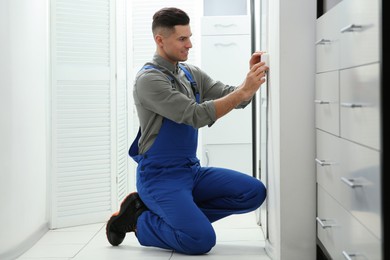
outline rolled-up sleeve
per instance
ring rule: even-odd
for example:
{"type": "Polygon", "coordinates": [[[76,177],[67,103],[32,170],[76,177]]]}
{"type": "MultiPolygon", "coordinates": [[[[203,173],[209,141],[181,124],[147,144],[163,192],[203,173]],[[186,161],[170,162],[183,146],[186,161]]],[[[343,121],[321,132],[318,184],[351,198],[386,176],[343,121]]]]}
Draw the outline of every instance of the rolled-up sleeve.
{"type": "MultiPolygon", "coordinates": [[[[196,81],[201,83],[202,85],[202,89],[203,93],[202,94],[203,98],[205,101],[218,99],[227,95],[237,89],[237,86],[235,86],[227,85],[218,80],[213,79],[207,74],[206,73],[195,66],[190,66],[191,70],[197,80],[196,81]]],[[[251,100],[247,101],[244,101],[235,108],[238,109],[245,108],[250,102],[251,104],[251,100]]]]}

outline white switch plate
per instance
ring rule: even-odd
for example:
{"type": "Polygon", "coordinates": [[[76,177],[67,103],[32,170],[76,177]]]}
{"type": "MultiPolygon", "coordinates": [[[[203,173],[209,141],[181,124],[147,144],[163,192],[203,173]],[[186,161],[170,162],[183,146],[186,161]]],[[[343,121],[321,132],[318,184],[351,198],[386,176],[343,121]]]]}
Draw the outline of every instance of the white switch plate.
{"type": "Polygon", "coordinates": [[[265,65],[268,66],[269,66],[269,54],[267,53],[263,53],[261,56],[261,61],[265,62],[265,65]]]}

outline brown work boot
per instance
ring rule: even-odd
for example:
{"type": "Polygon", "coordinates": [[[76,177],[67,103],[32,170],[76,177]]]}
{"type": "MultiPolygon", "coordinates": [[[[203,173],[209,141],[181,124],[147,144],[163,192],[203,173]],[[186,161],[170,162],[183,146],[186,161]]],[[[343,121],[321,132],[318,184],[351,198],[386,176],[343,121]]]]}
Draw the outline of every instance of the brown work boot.
{"type": "Polygon", "coordinates": [[[136,232],[136,227],[137,219],[147,208],[142,201],[139,196],[137,192],[133,192],[126,197],[121,204],[119,211],[114,213],[111,217],[107,223],[106,228],[106,232],[107,238],[110,244],[114,246],[117,246],[122,243],[124,239],[127,232],[136,232]]]}

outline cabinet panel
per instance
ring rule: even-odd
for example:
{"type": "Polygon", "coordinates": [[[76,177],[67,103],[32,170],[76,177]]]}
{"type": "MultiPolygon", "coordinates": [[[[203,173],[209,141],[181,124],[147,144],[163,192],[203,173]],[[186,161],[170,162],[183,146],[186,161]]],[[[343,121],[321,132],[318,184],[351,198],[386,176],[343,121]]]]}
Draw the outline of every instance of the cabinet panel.
{"type": "Polygon", "coordinates": [[[204,16],[202,19],[202,35],[243,35],[251,33],[250,20],[250,16],[246,15],[239,15],[237,16],[204,16]]]}
{"type": "MultiPolygon", "coordinates": [[[[249,70],[249,60],[251,56],[250,15],[233,15],[231,16],[204,16],[202,20],[202,49],[201,64],[202,70],[206,71],[211,78],[222,82],[227,85],[236,86],[240,85],[244,80],[249,70]]],[[[203,165],[224,167],[238,170],[252,175],[252,107],[250,103],[245,109],[235,109],[216,122],[210,127],[202,128],[201,133],[202,135],[203,165]]]]}
{"type": "Polygon", "coordinates": [[[368,65],[340,71],[340,126],[341,136],[345,138],[376,149],[380,149],[380,100],[379,65],[377,62],[376,64],[368,65]]]}
{"type": "Polygon", "coordinates": [[[379,37],[380,26],[379,23],[380,12],[379,5],[379,0],[344,0],[346,10],[342,16],[341,15],[342,23],[340,28],[340,47],[342,51],[340,51],[340,60],[341,68],[345,68],[379,61],[380,52],[379,37]]]}
{"type": "Polygon", "coordinates": [[[222,167],[242,172],[252,176],[252,166],[251,143],[246,144],[225,144],[209,145],[205,145],[203,149],[202,164],[204,166],[222,167]]]}
{"type": "Polygon", "coordinates": [[[228,143],[232,144],[243,143],[252,143],[252,127],[251,114],[252,108],[250,104],[244,109],[236,109],[232,111],[223,117],[218,120],[210,127],[206,127],[202,128],[203,143],[208,144],[223,144],[228,143]]]}
{"type": "Polygon", "coordinates": [[[335,135],[339,135],[339,71],[333,71],[331,72],[321,73],[316,75],[315,107],[316,115],[316,128],[318,128],[333,134],[335,135]]]}
{"type": "Polygon", "coordinates": [[[251,55],[250,50],[250,35],[224,35],[222,36],[202,36],[202,69],[208,73],[213,78],[230,85],[240,85],[245,78],[249,70],[249,60],[251,55]]]}
{"type": "Polygon", "coordinates": [[[340,139],[341,143],[340,147],[341,169],[339,179],[340,177],[340,191],[339,196],[343,206],[372,232],[377,238],[381,238],[381,205],[380,162],[380,156],[379,152],[346,140],[344,139],[340,139]]]}
{"type": "Polygon", "coordinates": [[[231,15],[229,16],[240,15],[247,15],[248,11],[248,0],[205,0],[203,1],[204,11],[204,15],[207,16],[224,16],[231,15]]]}
{"type": "MultiPolygon", "coordinates": [[[[202,69],[207,72],[213,78],[221,81],[226,84],[233,85],[238,85],[242,83],[249,69],[248,63],[250,55],[250,35],[222,35],[220,36],[202,36],[202,69]],[[226,61],[222,67],[220,61],[226,61]]],[[[202,128],[203,144],[234,143],[252,143],[252,114],[251,105],[249,105],[243,109],[236,109],[217,121],[211,128],[202,128]]]]}
{"type": "Polygon", "coordinates": [[[358,221],[334,200],[321,186],[318,186],[318,203],[317,234],[319,239],[325,247],[328,252],[331,256],[333,260],[358,259],[364,259],[377,260],[381,259],[381,241],[374,236],[358,221]]]}

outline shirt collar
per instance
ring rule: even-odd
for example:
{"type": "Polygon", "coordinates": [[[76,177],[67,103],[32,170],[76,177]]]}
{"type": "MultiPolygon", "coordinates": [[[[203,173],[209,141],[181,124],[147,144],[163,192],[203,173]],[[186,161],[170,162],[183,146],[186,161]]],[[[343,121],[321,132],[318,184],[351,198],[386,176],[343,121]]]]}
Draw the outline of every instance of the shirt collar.
{"type": "Polygon", "coordinates": [[[174,74],[178,74],[179,68],[178,63],[175,65],[165,59],[156,53],[155,55],[154,53],[153,61],[157,63],[158,65],[163,67],[170,71],[170,72],[174,74]]]}

